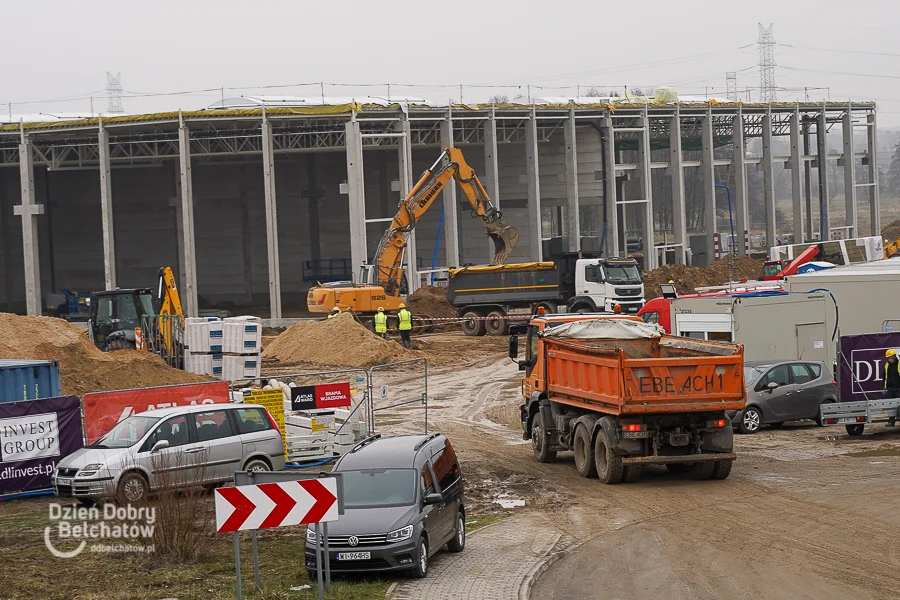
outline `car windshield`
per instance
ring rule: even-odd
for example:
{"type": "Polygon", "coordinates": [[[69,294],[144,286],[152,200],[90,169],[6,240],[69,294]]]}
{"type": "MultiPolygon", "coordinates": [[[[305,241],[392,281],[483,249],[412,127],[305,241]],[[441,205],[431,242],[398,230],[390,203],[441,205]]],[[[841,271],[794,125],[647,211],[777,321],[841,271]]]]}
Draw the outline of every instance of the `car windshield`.
{"type": "Polygon", "coordinates": [[[609,283],[618,284],[630,284],[637,285],[641,284],[640,274],[636,265],[606,265],[606,278],[609,283]]]}
{"type": "Polygon", "coordinates": [[[747,386],[753,385],[766,370],[769,366],[744,366],[744,374],[747,386]]]}
{"type": "Polygon", "coordinates": [[[416,490],[416,471],[412,469],[363,469],[342,471],[344,492],[344,504],[346,508],[367,508],[411,505],[415,502],[416,490]]]}
{"type": "Polygon", "coordinates": [[[108,433],[90,445],[93,448],[125,448],[133,446],[144,437],[144,435],[161,419],[157,417],[143,416],[137,415],[128,418],[120,422],[108,433]]]}

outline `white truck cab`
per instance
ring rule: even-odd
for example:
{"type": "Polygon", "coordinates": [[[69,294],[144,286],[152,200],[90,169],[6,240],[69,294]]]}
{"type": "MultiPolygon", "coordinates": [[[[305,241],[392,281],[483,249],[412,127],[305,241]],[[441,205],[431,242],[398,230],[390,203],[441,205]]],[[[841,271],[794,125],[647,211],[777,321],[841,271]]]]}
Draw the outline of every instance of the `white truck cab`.
{"type": "Polygon", "coordinates": [[[594,258],[596,259],[577,259],[575,271],[575,297],[570,301],[571,311],[576,312],[594,312],[581,309],[587,304],[593,304],[599,311],[612,312],[615,305],[620,305],[622,314],[636,314],[644,304],[644,288],[639,269],[635,260],[627,258],[615,259],[594,258]]]}

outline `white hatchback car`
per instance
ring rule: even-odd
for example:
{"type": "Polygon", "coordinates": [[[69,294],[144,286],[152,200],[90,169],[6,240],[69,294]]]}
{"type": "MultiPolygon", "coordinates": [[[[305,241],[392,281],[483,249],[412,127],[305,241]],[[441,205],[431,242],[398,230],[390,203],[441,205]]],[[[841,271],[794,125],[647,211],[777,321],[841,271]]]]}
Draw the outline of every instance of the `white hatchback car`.
{"type": "Polygon", "coordinates": [[[281,434],[274,420],[264,407],[250,404],[208,404],[152,410],[134,415],[118,423],[111,431],[95,442],[60,461],[51,478],[55,495],[75,498],[87,504],[100,499],[115,498],[122,502],[138,503],[146,499],[150,492],[158,489],[203,486],[210,488],[233,480],[234,472],[244,470],[259,471],[282,470],[285,462],[284,447],[281,434]]]}

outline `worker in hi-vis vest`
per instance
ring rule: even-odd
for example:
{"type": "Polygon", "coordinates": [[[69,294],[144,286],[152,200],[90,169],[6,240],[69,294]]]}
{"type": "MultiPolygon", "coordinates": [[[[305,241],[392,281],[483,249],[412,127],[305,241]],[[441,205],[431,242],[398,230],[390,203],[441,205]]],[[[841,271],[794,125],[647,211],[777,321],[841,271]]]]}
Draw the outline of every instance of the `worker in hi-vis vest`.
{"type": "Polygon", "coordinates": [[[399,329],[403,346],[407,348],[411,348],[411,341],[412,317],[410,311],[406,308],[405,304],[401,303],[399,312],[398,313],[399,325],[398,329],[399,329]]]}
{"type": "Polygon", "coordinates": [[[341,313],[340,307],[336,306],[335,306],[332,311],[327,317],[327,319],[330,319],[337,315],[341,313]]]}
{"type": "MultiPolygon", "coordinates": [[[[900,398],[900,362],[898,359],[897,352],[893,349],[888,349],[885,354],[886,360],[885,365],[883,397],[887,398],[900,398]]],[[[890,418],[888,422],[888,426],[894,426],[896,422],[896,418],[890,418]]],[[[898,408],[898,414],[900,414],[900,408],[898,408]]]]}
{"type": "Polygon", "coordinates": [[[387,316],[384,311],[384,307],[378,307],[377,312],[374,318],[375,330],[376,334],[385,339],[388,339],[387,326],[387,316]]]}

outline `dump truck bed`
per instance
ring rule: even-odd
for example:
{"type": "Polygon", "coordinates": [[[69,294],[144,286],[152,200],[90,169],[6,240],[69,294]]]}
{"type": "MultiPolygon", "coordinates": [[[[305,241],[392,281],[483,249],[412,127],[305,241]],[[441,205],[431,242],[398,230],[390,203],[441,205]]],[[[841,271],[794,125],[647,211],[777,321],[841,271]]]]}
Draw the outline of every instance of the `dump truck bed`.
{"type": "Polygon", "coordinates": [[[696,340],[672,336],[650,339],[543,339],[547,346],[547,392],[551,400],[586,409],[617,415],[743,410],[745,397],[745,385],[743,373],[743,349],[741,345],[696,340]]]}

